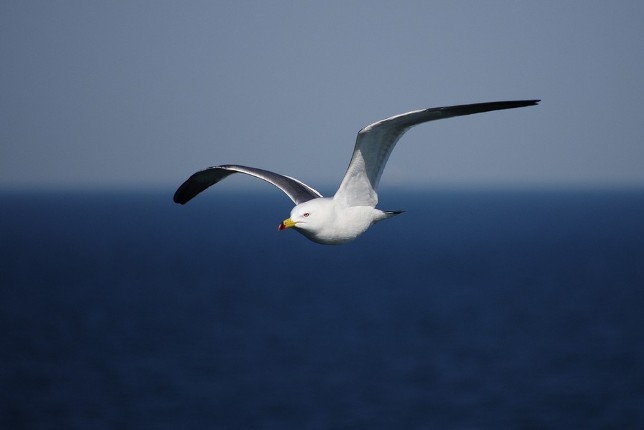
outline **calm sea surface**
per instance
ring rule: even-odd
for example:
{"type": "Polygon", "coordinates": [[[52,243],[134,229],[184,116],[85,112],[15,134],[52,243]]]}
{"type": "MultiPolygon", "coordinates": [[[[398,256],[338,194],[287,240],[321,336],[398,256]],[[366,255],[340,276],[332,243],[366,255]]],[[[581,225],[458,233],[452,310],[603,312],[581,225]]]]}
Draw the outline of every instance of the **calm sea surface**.
{"type": "Polygon", "coordinates": [[[136,192],[2,193],[0,209],[0,429],[551,429],[644,429],[644,192],[429,192],[381,194],[382,208],[408,212],[377,225],[352,244],[337,247],[316,245],[293,231],[277,232],[277,224],[289,214],[291,204],[279,191],[236,195],[212,190],[184,207],[172,204],[170,194],[136,192]]]}

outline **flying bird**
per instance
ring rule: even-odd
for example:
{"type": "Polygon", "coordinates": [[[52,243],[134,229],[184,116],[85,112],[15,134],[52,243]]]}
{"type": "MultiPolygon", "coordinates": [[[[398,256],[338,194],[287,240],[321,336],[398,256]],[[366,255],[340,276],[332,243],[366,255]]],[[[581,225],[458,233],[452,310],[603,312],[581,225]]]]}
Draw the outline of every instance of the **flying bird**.
{"type": "Polygon", "coordinates": [[[376,191],[386,163],[395,145],[405,132],[416,125],[430,121],[491,111],[516,108],[537,105],[540,100],[518,100],[514,101],[502,101],[431,108],[413,111],[390,117],[367,126],[359,131],[349,165],[338,189],[333,197],[324,197],[313,188],[294,178],[258,168],[230,164],[210,167],[193,174],[178,188],[174,196],[174,202],[184,204],[201,192],[234,173],[243,173],[267,181],[281,190],[296,204],[289,217],[278,225],[279,230],[292,228],[311,240],[321,244],[343,244],[354,240],[376,222],[393,217],[402,211],[384,211],[376,208],[378,197],[376,191]]]}

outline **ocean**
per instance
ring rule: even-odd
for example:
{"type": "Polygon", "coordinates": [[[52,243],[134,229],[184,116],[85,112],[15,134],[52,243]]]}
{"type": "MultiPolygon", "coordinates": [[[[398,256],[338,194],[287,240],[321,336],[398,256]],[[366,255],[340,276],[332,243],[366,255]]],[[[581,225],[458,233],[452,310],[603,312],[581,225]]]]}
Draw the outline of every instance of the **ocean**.
{"type": "Polygon", "coordinates": [[[131,191],[3,192],[0,196],[0,429],[644,429],[644,191],[383,191],[381,208],[407,212],[376,225],[352,244],[337,246],[316,245],[294,231],[277,232],[277,224],[290,213],[291,202],[275,189],[237,193],[211,189],[184,207],[171,203],[172,192],[131,191]]]}

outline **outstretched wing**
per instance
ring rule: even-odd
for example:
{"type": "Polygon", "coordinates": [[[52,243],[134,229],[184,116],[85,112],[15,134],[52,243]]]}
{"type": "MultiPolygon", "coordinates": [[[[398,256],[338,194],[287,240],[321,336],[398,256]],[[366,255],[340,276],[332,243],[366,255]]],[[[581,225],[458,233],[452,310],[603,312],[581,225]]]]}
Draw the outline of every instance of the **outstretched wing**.
{"type": "Polygon", "coordinates": [[[523,100],[519,101],[503,101],[443,107],[438,107],[414,111],[398,115],[379,121],[368,126],[359,131],[350,163],[340,186],[333,199],[341,201],[350,206],[375,206],[377,202],[377,195],[376,190],[386,163],[395,145],[405,132],[413,126],[429,121],[490,111],[515,108],[535,105],[541,100],[523,100]]]}
{"type": "Polygon", "coordinates": [[[270,183],[286,193],[293,202],[297,204],[322,196],[319,192],[305,184],[293,178],[262,169],[255,168],[238,165],[224,165],[211,167],[197,172],[191,176],[179,187],[175,193],[174,198],[174,203],[184,204],[201,192],[232,174],[237,173],[243,173],[263,180],[270,183]]]}

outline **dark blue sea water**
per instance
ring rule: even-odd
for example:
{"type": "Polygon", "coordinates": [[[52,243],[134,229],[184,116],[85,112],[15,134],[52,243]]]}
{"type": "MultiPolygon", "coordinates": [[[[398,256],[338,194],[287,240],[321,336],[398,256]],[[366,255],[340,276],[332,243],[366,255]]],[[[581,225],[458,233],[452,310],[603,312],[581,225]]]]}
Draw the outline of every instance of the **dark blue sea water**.
{"type": "Polygon", "coordinates": [[[183,207],[171,203],[171,194],[136,192],[3,193],[0,217],[0,429],[552,429],[644,429],[644,192],[389,192],[381,197],[384,209],[406,209],[407,213],[376,225],[354,243],[338,247],[313,244],[293,231],[278,232],[276,226],[290,212],[291,204],[279,191],[239,195],[212,190],[183,207]]]}

